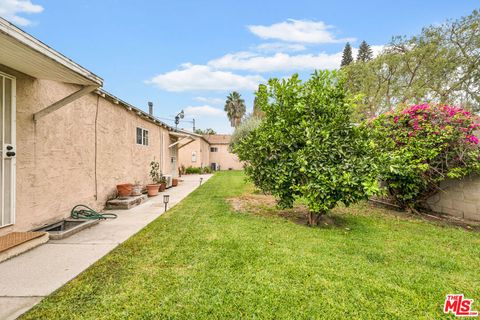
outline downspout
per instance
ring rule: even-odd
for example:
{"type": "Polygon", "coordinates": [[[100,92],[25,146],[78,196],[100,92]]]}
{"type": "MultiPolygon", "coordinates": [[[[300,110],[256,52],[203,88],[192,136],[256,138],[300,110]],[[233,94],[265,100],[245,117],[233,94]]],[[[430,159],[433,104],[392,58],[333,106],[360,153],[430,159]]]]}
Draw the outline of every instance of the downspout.
{"type": "Polygon", "coordinates": [[[162,128],[161,126],[160,132],[161,140],[160,138],[161,143],[160,158],[161,167],[161,171],[164,172],[164,139],[164,133],[162,128]]]}

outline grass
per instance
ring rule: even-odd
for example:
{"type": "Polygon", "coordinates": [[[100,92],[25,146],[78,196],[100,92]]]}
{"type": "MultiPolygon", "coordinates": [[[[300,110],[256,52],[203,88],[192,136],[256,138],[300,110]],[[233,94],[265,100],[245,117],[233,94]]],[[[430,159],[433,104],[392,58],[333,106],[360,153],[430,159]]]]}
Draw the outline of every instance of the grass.
{"type": "Polygon", "coordinates": [[[47,298],[25,315],[23,319],[338,319],[348,318],[431,319],[443,317],[442,308],[446,293],[464,293],[466,297],[475,299],[474,308],[480,310],[480,278],[478,268],[480,264],[480,234],[452,227],[441,227],[425,221],[400,218],[385,211],[363,204],[350,208],[337,210],[331,214],[342,224],[327,228],[310,228],[280,217],[238,212],[234,211],[226,199],[239,196],[252,191],[241,172],[223,172],[217,174],[178,205],[107,255],[79,276],[47,298]]]}

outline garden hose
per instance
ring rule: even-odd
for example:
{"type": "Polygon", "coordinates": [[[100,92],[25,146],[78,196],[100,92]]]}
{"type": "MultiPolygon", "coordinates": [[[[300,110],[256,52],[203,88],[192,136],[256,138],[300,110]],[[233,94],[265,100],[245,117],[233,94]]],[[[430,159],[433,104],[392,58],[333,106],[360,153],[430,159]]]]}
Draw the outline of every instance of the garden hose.
{"type": "Polygon", "coordinates": [[[98,219],[113,219],[117,218],[117,215],[112,213],[100,213],[85,205],[80,204],[73,207],[71,211],[71,218],[76,219],[89,219],[93,220],[98,219]]]}

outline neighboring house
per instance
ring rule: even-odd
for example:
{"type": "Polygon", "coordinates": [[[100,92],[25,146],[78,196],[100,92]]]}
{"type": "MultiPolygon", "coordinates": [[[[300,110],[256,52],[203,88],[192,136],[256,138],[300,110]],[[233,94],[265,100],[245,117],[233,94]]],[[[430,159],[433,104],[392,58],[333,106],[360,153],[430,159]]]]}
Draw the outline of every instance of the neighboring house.
{"type": "Polygon", "coordinates": [[[96,209],[102,209],[108,199],[115,195],[117,184],[138,181],[144,184],[149,183],[149,164],[153,160],[159,161],[164,174],[178,175],[177,165],[179,142],[188,138],[188,134],[179,132],[147,113],[100,89],[103,83],[102,79],[6,21],[0,18],[0,111],[0,123],[4,131],[0,136],[1,156],[0,197],[0,235],[13,231],[26,231],[68,217],[72,207],[78,204],[85,204],[96,209]]]}
{"type": "Polygon", "coordinates": [[[241,170],[243,167],[242,163],[238,160],[237,156],[229,151],[229,146],[231,138],[231,135],[222,135],[196,135],[195,140],[184,146],[179,152],[179,164],[185,167],[207,167],[216,168],[216,170],[241,170]]]}
{"type": "Polygon", "coordinates": [[[178,157],[179,159],[179,166],[190,167],[199,167],[201,168],[206,167],[210,167],[210,152],[209,145],[208,141],[203,137],[205,136],[195,134],[195,139],[185,144],[179,151],[178,157]]]}

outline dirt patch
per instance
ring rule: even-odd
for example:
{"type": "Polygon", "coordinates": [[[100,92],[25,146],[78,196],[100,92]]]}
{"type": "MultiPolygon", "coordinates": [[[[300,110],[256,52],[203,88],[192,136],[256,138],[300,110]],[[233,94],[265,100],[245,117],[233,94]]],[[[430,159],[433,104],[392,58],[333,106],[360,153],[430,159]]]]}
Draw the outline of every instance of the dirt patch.
{"type": "MultiPolygon", "coordinates": [[[[480,232],[480,222],[459,219],[455,217],[430,213],[424,213],[414,214],[403,211],[388,209],[377,204],[373,204],[365,202],[348,208],[340,206],[334,209],[327,215],[321,217],[319,226],[324,228],[337,227],[347,227],[346,215],[353,215],[372,216],[372,214],[378,214],[394,218],[398,218],[408,220],[423,220],[444,227],[453,226],[462,228],[469,231],[480,232]]],[[[252,214],[267,217],[277,217],[286,219],[300,225],[308,225],[308,209],[303,204],[295,204],[293,208],[285,209],[278,208],[275,198],[269,195],[257,194],[247,194],[242,196],[226,199],[235,211],[247,214],[252,214]]]]}
{"type": "MultiPolygon", "coordinates": [[[[308,209],[303,204],[295,204],[293,208],[283,209],[279,208],[274,197],[268,195],[254,194],[250,194],[228,199],[227,200],[235,211],[248,214],[251,214],[268,217],[279,217],[293,222],[300,225],[308,225],[308,209]]],[[[341,227],[345,225],[345,221],[341,216],[335,215],[325,215],[320,218],[319,227],[341,227]]]]}
{"type": "Polygon", "coordinates": [[[369,204],[374,207],[381,208],[391,214],[407,218],[415,219],[419,219],[431,222],[441,226],[454,226],[462,228],[467,230],[472,231],[480,232],[480,222],[456,217],[435,212],[425,209],[414,213],[403,210],[391,202],[385,202],[385,199],[370,199],[369,204]]]}

